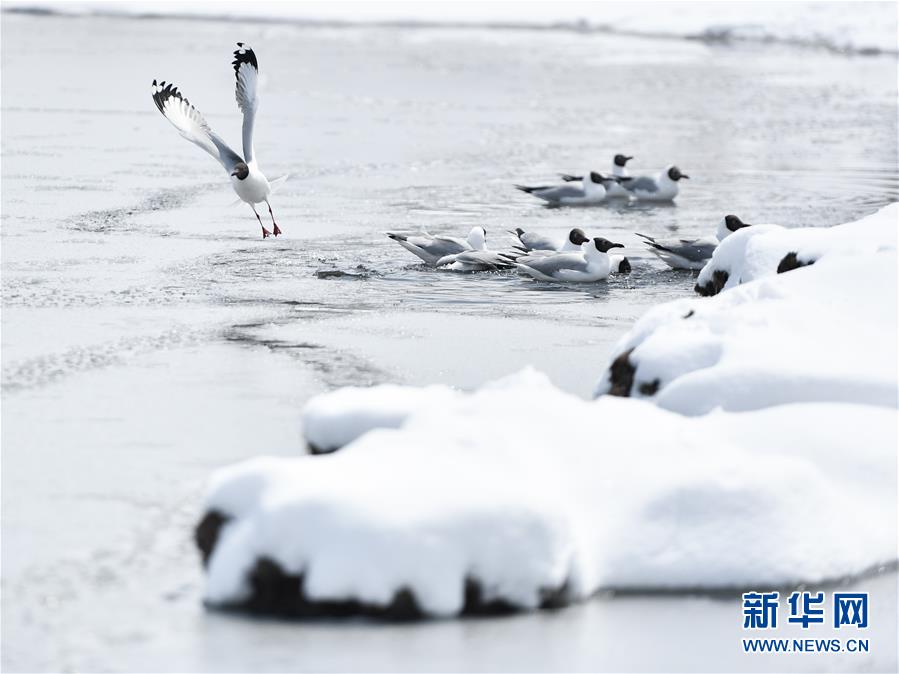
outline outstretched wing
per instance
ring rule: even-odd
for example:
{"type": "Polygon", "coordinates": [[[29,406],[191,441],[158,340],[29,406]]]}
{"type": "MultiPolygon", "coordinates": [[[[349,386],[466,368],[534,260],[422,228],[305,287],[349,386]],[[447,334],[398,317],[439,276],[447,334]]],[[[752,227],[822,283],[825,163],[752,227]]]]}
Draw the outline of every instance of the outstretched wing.
{"type": "Polygon", "coordinates": [[[236,98],[239,108],[243,114],[242,136],[244,153],[247,163],[254,160],[253,137],[253,131],[255,115],[258,105],[257,91],[258,71],[258,65],[254,50],[244,43],[237,43],[238,48],[234,53],[234,59],[232,63],[236,78],[236,98]]]}
{"type": "Polygon", "coordinates": [[[171,122],[184,138],[197,145],[219,161],[230,174],[235,165],[243,161],[218,135],[213,132],[201,114],[171,83],[167,84],[163,81],[159,83],[154,79],[152,97],[159,111],[171,122]]]}

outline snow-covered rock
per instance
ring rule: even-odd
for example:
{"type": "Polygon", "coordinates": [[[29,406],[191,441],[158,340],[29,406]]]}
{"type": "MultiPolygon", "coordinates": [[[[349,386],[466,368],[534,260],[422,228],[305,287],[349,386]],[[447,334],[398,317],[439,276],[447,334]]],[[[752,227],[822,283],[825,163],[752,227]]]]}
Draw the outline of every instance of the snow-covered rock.
{"type": "Polygon", "coordinates": [[[609,397],[587,402],[558,390],[502,387],[460,396],[449,404],[418,409],[400,429],[374,429],[334,455],[259,459],[217,471],[206,496],[207,600],[211,605],[235,605],[262,611],[298,615],[369,613],[398,617],[441,616],[506,608],[530,609],[582,599],[602,588],[707,588],[763,586],[839,578],[894,559],[896,550],[896,416],[890,409],[848,404],[798,404],[739,414],[718,412],[701,417],[683,417],[645,402],[609,397]]]}
{"type": "Polygon", "coordinates": [[[893,203],[873,214],[857,221],[828,228],[786,228],[775,225],[757,225],[739,230],[721,242],[710,261],[701,271],[697,280],[696,291],[702,295],[714,295],[723,290],[767,276],[812,264],[825,257],[852,255],[896,247],[899,203],[893,203]]]}
{"type": "Polygon", "coordinates": [[[813,266],[745,284],[712,298],[682,300],[652,308],[616,346],[595,393],[652,398],[659,406],[685,414],[703,414],[718,407],[737,412],[793,402],[852,402],[896,408],[897,402],[897,258],[895,249],[865,254],[824,256],[813,266]]]}

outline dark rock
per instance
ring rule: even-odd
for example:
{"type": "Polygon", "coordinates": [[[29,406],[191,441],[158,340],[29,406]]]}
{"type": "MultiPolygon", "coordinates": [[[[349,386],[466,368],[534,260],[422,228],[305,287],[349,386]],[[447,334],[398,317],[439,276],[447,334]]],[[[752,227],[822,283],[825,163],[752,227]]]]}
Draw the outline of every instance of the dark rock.
{"type": "Polygon", "coordinates": [[[814,264],[815,260],[810,260],[806,262],[801,261],[798,257],[798,253],[794,252],[790,252],[778,263],[777,272],[779,274],[806,266],[810,266],[814,264]]]}
{"type": "MultiPolygon", "coordinates": [[[[353,599],[319,601],[309,599],[304,592],[304,575],[286,573],[277,561],[261,556],[247,575],[251,593],[246,600],[229,605],[227,609],[244,611],[254,614],[288,618],[334,618],[367,617],[390,621],[406,621],[426,618],[413,593],[409,588],[399,588],[387,606],[366,603],[353,599]]],[[[519,607],[503,599],[485,600],[482,582],[473,576],[465,579],[463,616],[505,615],[520,611],[519,607]]],[[[195,538],[205,563],[214,550],[220,529],[230,518],[216,511],[209,511],[197,526],[195,538]]],[[[572,603],[567,580],[561,587],[540,589],[541,609],[561,608],[572,603]]]]}
{"type": "Polygon", "coordinates": [[[722,270],[715,270],[712,275],[712,279],[703,285],[696,284],[694,288],[695,292],[702,296],[712,296],[717,294],[723,289],[729,278],[729,273],[722,270]]]}
{"type": "Polygon", "coordinates": [[[632,389],[636,368],[630,360],[630,355],[634,349],[630,349],[617,357],[610,366],[610,378],[611,386],[609,392],[610,395],[625,397],[629,397],[632,389]]]}
{"type": "Polygon", "coordinates": [[[541,599],[540,608],[550,610],[564,608],[572,603],[570,587],[567,579],[559,588],[543,588],[540,592],[541,599]]]}
{"type": "Polygon", "coordinates": [[[333,453],[339,448],[334,448],[324,449],[317,446],[311,443],[307,443],[307,448],[310,454],[315,455],[321,455],[333,453]]]}
{"type": "Polygon", "coordinates": [[[398,589],[391,602],[385,606],[369,604],[354,599],[321,601],[308,600],[304,591],[304,574],[287,574],[275,560],[259,558],[249,574],[249,583],[252,590],[250,597],[245,601],[230,607],[256,614],[295,618],[336,618],[358,616],[365,616],[397,621],[420,619],[424,617],[412,592],[406,588],[398,589]]]}
{"type": "Polygon", "coordinates": [[[217,543],[221,528],[232,518],[216,510],[212,510],[207,512],[195,529],[194,536],[195,542],[201,553],[203,565],[206,565],[217,543]]]}
{"type": "Polygon", "coordinates": [[[659,388],[660,384],[660,379],[655,379],[649,382],[644,382],[640,384],[638,390],[642,395],[651,396],[656,394],[659,388]]]}
{"type": "Polygon", "coordinates": [[[485,601],[483,597],[483,591],[481,582],[477,579],[472,577],[465,578],[463,615],[498,615],[514,613],[517,610],[515,606],[504,600],[500,599],[493,599],[489,601],[485,601]]]}

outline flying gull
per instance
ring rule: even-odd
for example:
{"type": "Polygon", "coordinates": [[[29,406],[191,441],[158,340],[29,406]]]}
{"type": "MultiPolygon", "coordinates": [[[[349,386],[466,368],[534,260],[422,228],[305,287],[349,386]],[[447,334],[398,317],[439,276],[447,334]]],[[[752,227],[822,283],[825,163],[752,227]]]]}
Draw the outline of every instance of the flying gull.
{"type": "Polygon", "coordinates": [[[152,97],[158,109],[176,128],[183,137],[195,144],[219,161],[228,173],[234,190],[240,199],[251,206],[261,227],[263,239],[272,234],[276,236],[282,233],[276,222],[268,199],[272,191],[272,185],[258,168],[253,147],[253,127],[258,104],[257,90],[258,74],[258,62],[253,50],[245,43],[238,43],[232,64],[236,78],[236,98],[238,106],[243,115],[242,134],[243,158],[230,148],[210,127],[200,112],[170,83],[153,81],[152,97]],[[270,232],[263,224],[254,204],[266,202],[272,220],[273,228],[270,232]]]}

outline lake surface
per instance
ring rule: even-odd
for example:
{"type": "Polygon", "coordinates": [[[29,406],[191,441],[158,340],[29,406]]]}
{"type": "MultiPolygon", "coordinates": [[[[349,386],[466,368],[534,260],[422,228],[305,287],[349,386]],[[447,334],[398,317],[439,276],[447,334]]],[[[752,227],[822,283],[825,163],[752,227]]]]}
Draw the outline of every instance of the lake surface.
{"type": "Polygon", "coordinates": [[[739,597],[606,596],[562,612],[408,626],[330,623],[298,625],[206,612],[201,605],[202,573],[191,539],[205,480],[216,467],[263,453],[294,454],[304,451],[298,421],[303,402],[318,392],[348,384],[444,382],[467,389],[533,364],[564,389],[589,397],[612,345],[649,306],[692,294],[693,275],[670,270],[644,252],[634,232],[690,237],[708,234],[727,212],[752,222],[826,226],[858,218],[897,198],[896,57],[848,57],[823,50],[522,30],[310,26],[4,14],[2,25],[2,460],[3,670],[623,670],[894,669],[896,665],[896,575],[890,573],[852,585],[882,596],[871,631],[878,644],[867,656],[741,656],[739,597]],[[562,236],[573,226],[626,244],[635,272],[588,286],[550,286],[509,274],[461,274],[431,270],[383,235],[387,230],[463,234],[483,224],[491,247],[507,246],[514,226],[562,236]],[[173,81],[237,150],[240,128],[229,58],[237,40],[255,46],[263,83],[255,146],[261,167],[270,177],[294,174],[272,201],[284,237],[262,241],[255,218],[233,195],[218,164],[179,137],[151,104],[150,81],[173,81]],[[551,182],[558,171],[607,170],[616,151],[635,155],[632,170],[651,172],[673,162],[691,176],[674,206],[620,205],[549,210],[511,185],[551,182]]]}

